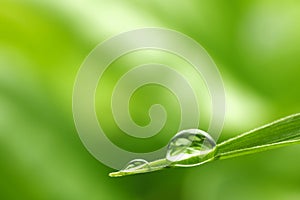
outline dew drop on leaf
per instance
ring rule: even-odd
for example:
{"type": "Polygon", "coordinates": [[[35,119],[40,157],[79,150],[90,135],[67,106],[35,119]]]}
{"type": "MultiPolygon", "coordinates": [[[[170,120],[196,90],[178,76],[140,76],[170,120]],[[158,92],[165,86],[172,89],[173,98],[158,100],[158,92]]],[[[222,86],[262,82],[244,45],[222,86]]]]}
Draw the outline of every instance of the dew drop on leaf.
{"type": "Polygon", "coordinates": [[[215,150],[216,144],[214,140],[207,132],[197,129],[187,129],[189,130],[185,130],[181,131],[174,136],[170,141],[168,145],[167,150],[166,158],[167,160],[172,162],[176,162],[188,159],[192,157],[200,157],[198,158],[204,157],[211,152],[215,150]]]}
{"type": "Polygon", "coordinates": [[[131,160],[121,171],[131,172],[132,171],[144,169],[150,169],[149,163],[145,160],[141,159],[133,159],[135,160],[131,160]]]}

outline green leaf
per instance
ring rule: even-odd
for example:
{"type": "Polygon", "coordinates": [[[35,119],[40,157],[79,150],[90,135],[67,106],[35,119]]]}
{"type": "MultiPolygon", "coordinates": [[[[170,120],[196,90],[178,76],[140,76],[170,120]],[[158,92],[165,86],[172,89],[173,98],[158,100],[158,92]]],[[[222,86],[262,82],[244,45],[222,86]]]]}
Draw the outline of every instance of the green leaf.
{"type": "Polygon", "coordinates": [[[293,144],[300,143],[300,114],[296,114],[281,119],[261,127],[250,131],[232,138],[221,143],[217,145],[217,150],[215,155],[215,159],[224,159],[262,151],[293,144]]]}
{"type": "Polygon", "coordinates": [[[207,156],[201,158],[197,157],[193,157],[183,161],[177,162],[170,162],[165,159],[157,160],[149,163],[149,167],[132,171],[125,172],[125,171],[114,172],[109,174],[112,177],[116,177],[136,174],[150,172],[172,167],[177,167],[182,166],[182,163],[188,164],[193,162],[194,164],[196,159],[199,165],[215,160],[220,159],[225,159],[249,154],[280,147],[295,144],[300,143],[300,113],[298,114],[292,115],[273,122],[271,123],[242,134],[227,140],[217,145],[215,150],[207,156]]]}

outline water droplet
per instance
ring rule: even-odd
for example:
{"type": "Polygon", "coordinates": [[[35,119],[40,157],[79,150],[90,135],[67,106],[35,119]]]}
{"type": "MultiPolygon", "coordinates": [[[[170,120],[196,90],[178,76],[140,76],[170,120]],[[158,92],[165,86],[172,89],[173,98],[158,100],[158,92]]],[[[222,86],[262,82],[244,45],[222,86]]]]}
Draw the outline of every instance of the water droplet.
{"type": "Polygon", "coordinates": [[[194,159],[194,160],[182,165],[189,166],[193,166],[201,163],[201,158],[204,158],[206,156],[211,152],[215,150],[216,144],[213,138],[207,133],[201,130],[197,129],[187,129],[189,130],[185,130],[181,131],[174,136],[170,141],[167,148],[167,152],[166,159],[172,162],[177,162],[186,160],[192,157],[196,157],[199,159],[194,159]]]}
{"type": "Polygon", "coordinates": [[[131,160],[121,171],[125,171],[128,172],[144,169],[149,169],[150,171],[150,167],[149,164],[146,160],[140,159],[133,159],[135,160],[131,160]]]}

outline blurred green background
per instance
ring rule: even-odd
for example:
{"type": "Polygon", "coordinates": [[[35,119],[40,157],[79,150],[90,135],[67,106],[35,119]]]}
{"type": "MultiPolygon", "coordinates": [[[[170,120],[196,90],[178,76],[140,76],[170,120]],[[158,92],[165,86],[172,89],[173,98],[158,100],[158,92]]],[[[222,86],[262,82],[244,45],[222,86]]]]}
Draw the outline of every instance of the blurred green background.
{"type": "MultiPolygon", "coordinates": [[[[224,80],[227,100],[227,112],[224,130],[219,141],[287,115],[300,111],[300,78],[300,1],[294,0],[224,1],[218,0],[158,1],[119,0],[101,1],[92,0],[86,1],[39,1],[35,0],[13,1],[1,0],[0,6],[0,199],[108,199],[177,199],[181,200],[200,199],[212,200],[219,199],[284,199],[293,200],[300,199],[300,162],[298,158],[300,146],[293,146],[238,158],[215,162],[199,167],[168,170],[136,176],[120,178],[109,178],[107,173],[114,171],[93,158],[81,143],[75,128],[72,115],[72,91],[77,72],[84,59],[97,44],[118,33],[141,27],[164,27],[179,31],[191,37],[202,44],[217,64],[224,80]]],[[[167,92],[153,86],[149,86],[134,96],[136,100],[132,115],[138,124],[147,124],[146,107],[142,105],[146,90],[151,94],[159,90],[161,99],[146,100],[146,105],[160,100],[164,102],[168,111],[178,113],[174,99],[167,92]]],[[[164,145],[170,138],[170,134],[162,134],[146,145],[136,144],[136,151],[144,151],[164,145]]],[[[113,133],[111,137],[118,145],[131,150],[136,141],[128,141],[124,143],[123,137],[113,133]]],[[[169,120],[168,130],[176,129],[178,125],[178,118],[174,117],[169,120]]],[[[106,76],[107,81],[118,72],[112,70],[106,76]]]]}

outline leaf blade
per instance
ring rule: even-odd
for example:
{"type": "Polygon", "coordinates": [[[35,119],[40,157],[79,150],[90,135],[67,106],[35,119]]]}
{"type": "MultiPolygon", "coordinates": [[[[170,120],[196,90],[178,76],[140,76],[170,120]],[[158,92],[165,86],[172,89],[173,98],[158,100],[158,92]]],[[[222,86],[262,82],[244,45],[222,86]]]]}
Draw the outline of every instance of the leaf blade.
{"type": "MultiPolygon", "coordinates": [[[[112,177],[117,177],[137,174],[151,172],[161,170],[168,168],[182,167],[181,163],[188,164],[197,158],[199,160],[199,164],[203,164],[215,160],[220,160],[255,153],[276,148],[290,145],[295,144],[300,144],[300,113],[298,113],[278,120],[234,137],[220,143],[216,147],[215,151],[210,155],[205,158],[192,157],[183,161],[170,163],[165,158],[150,162],[149,164],[152,168],[149,170],[140,170],[128,172],[121,171],[108,174],[112,177]]],[[[193,165],[196,166],[197,164],[193,165]]]]}
{"type": "Polygon", "coordinates": [[[300,114],[295,114],[290,116],[280,119],[268,124],[250,131],[227,140],[217,145],[217,150],[215,156],[216,159],[223,159],[243,155],[258,152],[292,144],[300,143],[300,114]]]}

